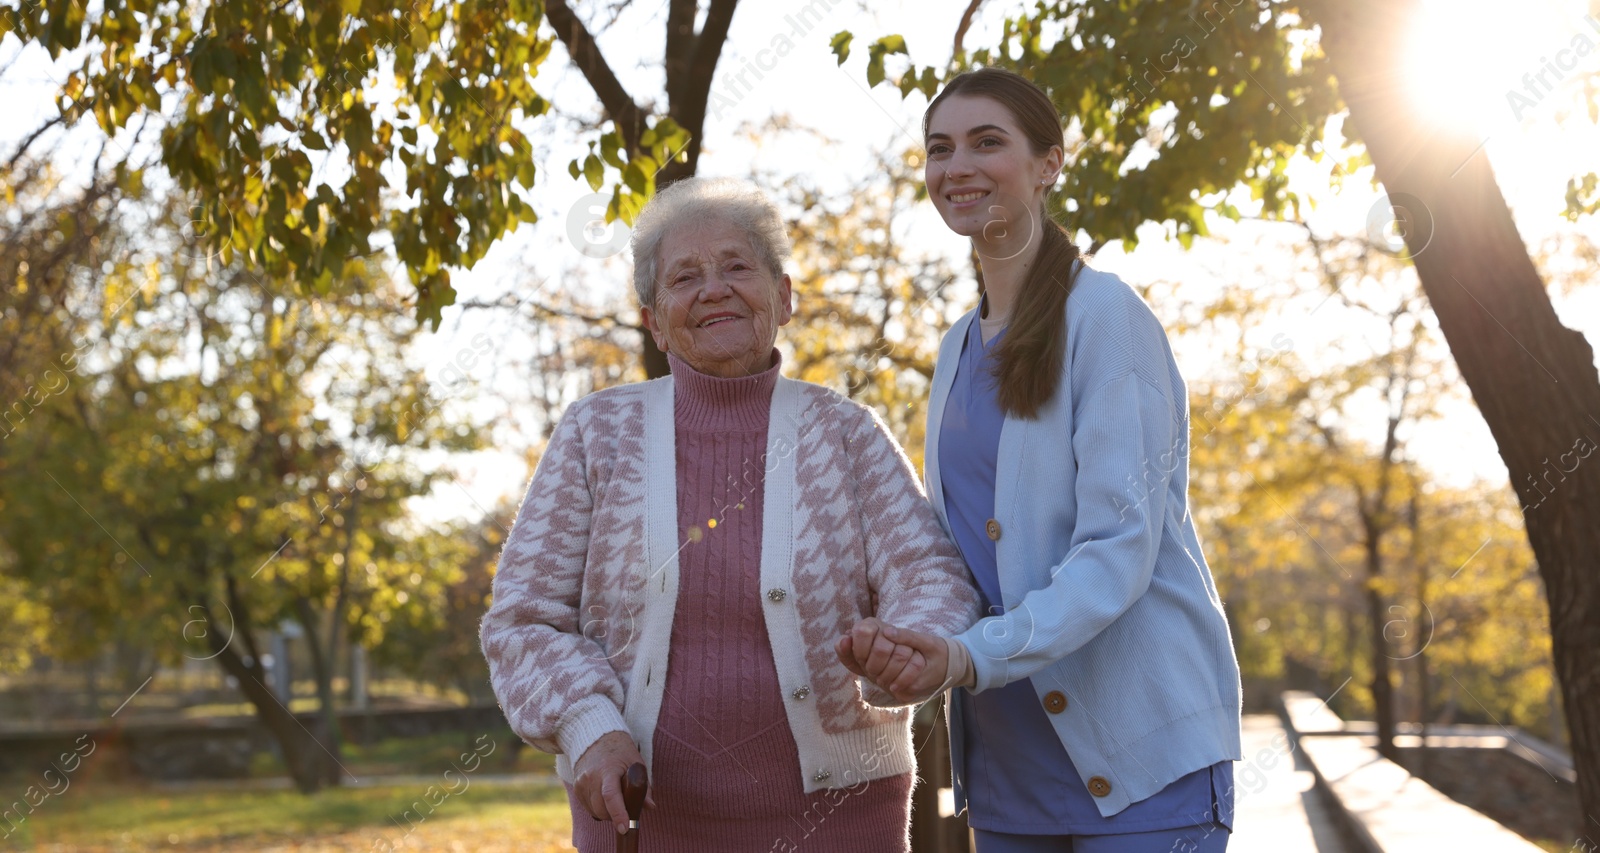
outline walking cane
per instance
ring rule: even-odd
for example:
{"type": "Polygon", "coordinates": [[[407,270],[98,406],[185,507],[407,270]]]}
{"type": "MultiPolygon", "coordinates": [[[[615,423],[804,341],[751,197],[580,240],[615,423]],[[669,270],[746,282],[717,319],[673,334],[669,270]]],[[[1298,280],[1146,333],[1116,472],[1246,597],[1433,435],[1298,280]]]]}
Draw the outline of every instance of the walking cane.
{"type": "Polygon", "coordinates": [[[646,796],[648,780],[645,765],[636,762],[627,769],[622,781],[622,793],[629,820],[629,830],[619,837],[616,847],[617,853],[638,853],[639,820],[646,796]]]}

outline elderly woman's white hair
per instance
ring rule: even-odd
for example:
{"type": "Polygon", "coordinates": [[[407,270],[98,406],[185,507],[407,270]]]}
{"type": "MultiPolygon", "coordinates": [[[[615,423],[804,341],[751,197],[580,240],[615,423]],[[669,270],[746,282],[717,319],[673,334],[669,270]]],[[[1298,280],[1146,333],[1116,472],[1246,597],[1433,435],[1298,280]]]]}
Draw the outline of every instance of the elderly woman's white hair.
{"type": "Polygon", "coordinates": [[[634,287],[642,305],[654,306],[659,268],[659,250],[667,235],[678,226],[702,223],[712,218],[720,218],[738,227],[747,234],[762,263],[775,278],[781,275],[784,262],[791,256],[792,246],[779,210],[760,189],[748,182],[727,178],[688,177],[675,182],[654,195],[636,220],[630,241],[634,262],[634,287]]]}

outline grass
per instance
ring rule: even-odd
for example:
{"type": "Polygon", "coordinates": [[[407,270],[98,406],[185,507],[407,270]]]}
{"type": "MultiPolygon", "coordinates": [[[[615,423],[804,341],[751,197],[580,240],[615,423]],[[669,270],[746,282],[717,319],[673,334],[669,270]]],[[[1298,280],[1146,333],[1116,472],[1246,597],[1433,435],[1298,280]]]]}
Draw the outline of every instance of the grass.
{"type": "MultiPolygon", "coordinates": [[[[512,756],[510,732],[490,734],[492,741],[477,741],[460,731],[422,737],[385,739],[368,745],[345,744],[341,761],[351,774],[372,787],[335,788],[307,797],[290,790],[237,790],[224,783],[175,792],[93,776],[80,776],[27,814],[28,785],[42,785],[39,775],[0,779],[0,809],[12,810],[0,823],[0,850],[55,851],[341,851],[571,851],[569,814],[564,789],[558,784],[504,781],[487,777],[504,774],[554,774],[554,756],[525,747],[512,756]],[[492,742],[495,748],[468,774],[459,756],[492,742]]],[[[281,762],[269,754],[260,754],[252,767],[252,778],[284,777],[281,762]]]]}
{"type": "Polygon", "coordinates": [[[454,774],[450,779],[380,787],[330,789],[309,797],[290,791],[205,791],[170,793],[108,785],[78,784],[45,800],[0,843],[0,849],[100,853],[104,851],[376,851],[399,850],[482,851],[569,851],[570,818],[564,790],[558,785],[472,781],[466,785],[454,774]]]}

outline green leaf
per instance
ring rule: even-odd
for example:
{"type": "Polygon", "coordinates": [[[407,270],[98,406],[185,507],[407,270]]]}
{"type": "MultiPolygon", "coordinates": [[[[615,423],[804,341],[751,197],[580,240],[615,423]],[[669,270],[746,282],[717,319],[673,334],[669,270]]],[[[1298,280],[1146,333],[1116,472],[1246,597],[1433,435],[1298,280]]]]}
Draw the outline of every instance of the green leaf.
{"type": "Polygon", "coordinates": [[[615,222],[620,216],[621,204],[623,189],[622,185],[617,185],[613,190],[612,196],[608,203],[604,217],[604,221],[607,223],[615,222]]]}
{"type": "Polygon", "coordinates": [[[426,277],[418,286],[417,316],[419,321],[431,324],[433,330],[437,331],[442,319],[442,308],[454,304],[456,300],[456,293],[450,282],[449,270],[441,270],[426,277]]]}
{"type": "Polygon", "coordinates": [[[869,87],[874,87],[885,79],[885,74],[883,64],[884,57],[891,54],[906,54],[906,50],[904,38],[898,35],[889,35],[879,39],[870,45],[867,72],[869,87]]]}
{"type": "Polygon", "coordinates": [[[850,46],[853,36],[849,30],[842,30],[832,36],[830,43],[830,48],[837,58],[837,64],[842,65],[847,60],[850,50],[850,46]]]}
{"type": "Polygon", "coordinates": [[[882,82],[885,76],[883,68],[883,61],[881,55],[874,53],[869,56],[866,72],[867,80],[870,88],[875,86],[882,82]]]}
{"type": "Polygon", "coordinates": [[[598,192],[603,184],[604,180],[604,168],[602,163],[595,155],[591,154],[586,157],[583,166],[583,173],[585,178],[593,191],[598,192]]]}
{"type": "Polygon", "coordinates": [[[600,148],[602,160],[619,169],[624,166],[624,162],[619,155],[621,144],[620,132],[615,131],[600,136],[600,148]]]}
{"type": "Polygon", "coordinates": [[[644,205],[644,196],[624,192],[619,198],[619,211],[620,217],[625,224],[632,226],[635,222],[644,205]]]}
{"type": "Polygon", "coordinates": [[[623,170],[623,178],[628,187],[636,193],[648,197],[653,191],[653,176],[642,168],[637,161],[628,163],[623,170]]]}

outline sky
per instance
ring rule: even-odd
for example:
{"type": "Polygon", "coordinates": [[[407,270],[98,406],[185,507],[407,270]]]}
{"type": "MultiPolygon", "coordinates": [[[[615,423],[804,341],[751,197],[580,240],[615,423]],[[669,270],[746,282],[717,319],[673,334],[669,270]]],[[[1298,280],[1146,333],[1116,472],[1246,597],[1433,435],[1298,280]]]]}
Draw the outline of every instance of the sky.
{"type": "MultiPolygon", "coordinates": [[[[882,34],[901,33],[919,64],[943,64],[966,0],[891,0],[863,9],[859,0],[746,1],[737,12],[716,73],[699,174],[745,177],[758,170],[780,176],[805,174],[829,192],[853,193],[870,174],[877,152],[920,148],[921,94],[904,99],[888,85],[868,91],[864,78],[865,45],[882,34]],[[806,132],[751,137],[748,131],[779,115],[837,141],[823,148],[806,132]],[[839,29],[855,33],[855,51],[841,68],[828,44],[839,29]]],[[[1581,39],[1600,47],[1600,2],[1584,0],[1442,0],[1430,3],[1415,32],[1413,83],[1418,104],[1435,121],[1469,122],[1478,131],[1525,240],[1533,244],[1567,226],[1559,217],[1568,178],[1600,168],[1600,133],[1582,112],[1582,77],[1600,71],[1600,48],[1584,54],[1581,39]]],[[[458,481],[418,507],[424,515],[473,515],[527,485],[522,449],[536,441],[540,424],[518,394],[517,355],[528,351],[527,335],[505,314],[448,308],[439,333],[426,336],[416,356],[442,387],[476,386],[477,401],[458,400],[473,415],[498,420],[497,451],[454,461],[458,481]],[[464,371],[450,363],[482,333],[493,341],[490,356],[464,371]]],[[[570,234],[591,220],[589,186],[567,176],[567,162],[587,149],[560,121],[541,119],[525,128],[541,158],[538,183],[528,197],[541,219],[500,241],[474,269],[453,274],[460,300],[522,297],[579,280],[622,293],[631,271],[625,253],[597,259],[579,252],[570,234]]],[[[1218,240],[1200,240],[1187,252],[1150,224],[1132,252],[1108,245],[1093,263],[1135,284],[1177,280],[1190,300],[1233,280],[1269,288],[1282,282],[1259,280],[1259,241],[1281,240],[1282,225],[1216,222],[1218,240]]],[[[1462,389],[1440,422],[1419,429],[1413,443],[1420,460],[1446,482],[1461,486],[1479,477],[1504,484],[1507,476],[1490,435],[1462,389]]],[[[598,40],[624,86],[640,101],[658,97],[665,2],[631,3],[598,40]]],[[[1329,165],[1302,161],[1293,166],[1298,188],[1318,199],[1309,221],[1319,230],[1387,238],[1388,208],[1366,174],[1344,181],[1340,192],[1329,191],[1329,165]]],[[[1335,303],[1245,332],[1253,343],[1287,333],[1309,363],[1339,360],[1364,345],[1357,323],[1335,303]]],[[[50,97],[59,73],[33,48],[0,83],[0,107],[10,119],[0,130],[1,151],[51,113],[50,97]]],[[[558,44],[534,81],[535,89],[570,116],[595,113],[593,93],[558,44]]],[[[948,254],[957,269],[966,269],[966,245],[945,229],[926,201],[905,226],[904,243],[914,250],[948,254]]],[[[1572,296],[1552,293],[1564,322],[1600,343],[1600,288],[1590,287],[1572,296]]],[[[990,2],[966,38],[969,49],[992,44],[1012,3],[990,2]]],[[[1231,366],[1198,347],[1179,348],[1180,368],[1191,378],[1225,375],[1231,366]]],[[[9,35],[0,46],[0,65],[15,58],[18,43],[9,35]]],[[[591,239],[626,238],[619,224],[591,233],[591,239]]],[[[596,4],[581,4],[580,15],[594,23],[596,4]]],[[[1378,410],[1358,422],[1382,424],[1378,410]]],[[[1593,217],[1581,226],[1599,238],[1593,217]]]]}

